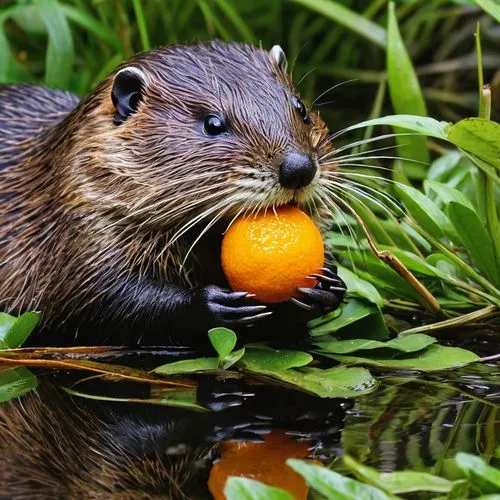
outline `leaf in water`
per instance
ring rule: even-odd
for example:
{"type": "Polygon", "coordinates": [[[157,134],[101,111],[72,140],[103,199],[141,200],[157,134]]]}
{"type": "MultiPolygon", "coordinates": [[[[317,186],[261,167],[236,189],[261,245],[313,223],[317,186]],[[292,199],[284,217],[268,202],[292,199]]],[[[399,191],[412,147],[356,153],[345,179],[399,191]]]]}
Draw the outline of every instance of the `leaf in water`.
{"type": "Polygon", "coordinates": [[[446,130],[448,136],[448,140],[464,150],[478,157],[487,163],[494,166],[500,170],[500,124],[492,121],[481,118],[472,117],[462,120],[455,124],[448,126],[446,130]]]}
{"type": "Polygon", "coordinates": [[[493,242],[486,228],[476,212],[468,207],[455,202],[451,202],[448,207],[448,214],[457,231],[460,235],[473,261],[482,272],[495,284],[499,284],[499,270],[497,266],[494,249],[493,242]]]}
{"type": "Polygon", "coordinates": [[[323,466],[311,464],[301,460],[295,459],[288,459],[286,463],[294,470],[304,477],[310,486],[329,499],[334,500],[387,500],[394,497],[377,488],[362,483],[356,480],[346,477],[323,466]]]}
{"type": "Polygon", "coordinates": [[[375,286],[358,276],[348,269],[342,266],[338,266],[338,274],[347,286],[348,294],[358,296],[366,299],[380,307],[382,307],[384,302],[375,286]]]}
{"type": "Polygon", "coordinates": [[[10,348],[16,348],[22,345],[37,325],[39,318],[39,313],[35,312],[27,312],[16,318],[8,315],[4,313],[0,313],[0,339],[10,348]]]}
{"type": "Polygon", "coordinates": [[[293,386],[306,392],[314,394],[324,398],[351,397],[355,397],[372,392],[376,388],[378,384],[375,378],[373,378],[369,371],[363,368],[357,368],[342,366],[326,369],[311,368],[305,367],[298,370],[293,369],[279,370],[273,371],[264,369],[258,366],[246,365],[243,361],[240,367],[257,375],[267,376],[293,386]]]}
{"type": "Polygon", "coordinates": [[[436,339],[424,334],[414,334],[404,337],[399,337],[389,341],[383,342],[367,339],[360,339],[318,342],[316,344],[322,353],[347,354],[361,350],[390,349],[408,353],[419,351],[428,347],[432,344],[436,342],[436,339]]]}
{"type": "Polygon", "coordinates": [[[403,128],[429,136],[445,140],[447,140],[446,128],[449,124],[446,122],[438,121],[432,118],[426,117],[402,114],[404,115],[389,115],[369,120],[352,125],[348,127],[344,130],[344,133],[357,129],[377,125],[384,125],[395,126],[403,128]]]}
{"type": "Polygon", "coordinates": [[[480,457],[465,453],[459,451],[455,458],[457,465],[464,471],[466,475],[472,482],[474,487],[477,487],[483,494],[500,493],[500,470],[489,465],[480,457]]]}
{"type": "Polygon", "coordinates": [[[444,212],[430,199],[417,189],[410,186],[400,184],[395,186],[395,190],[406,206],[409,212],[426,231],[436,238],[441,238],[444,234],[453,241],[459,245],[463,244],[462,243],[454,227],[444,212]]]}
{"type": "Polygon", "coordinates": [[[455,483],[446,479],[427,473],[419,471],[412,471],[408,470],[389,473],[382,473],[373,468],[364,465],[358,462],[349,456],[344,456],[343,459],[345,465],[356,474],[357,478],[384,490],[394,494],[408,493],[426,491],[441,493],[448,493],[454,487],[455,483]]]}
{"type": "Polygon", "coordinates": [[[300,351],[288,350],[261,349],[247,346],[245,354],[240,361],[246,369],[254,371],[264,370],[269,371],[276,371],[305,366],[313,360],[313,357],[308,353],[300,351]]]}
{"type": "Polygon", "coordinates": [[[221,361],[230,354],[236,345],[237,339],[236,335],[232,330],[221,327],[216,328],[212,328],[208,333],[209,338],[212,345],[217,352],[220,360],[221,361]]]}
{"type": "Polygon", "coordinates": [[[4,371],[0,371],[0,402],[4,402],[23,395],[31,390],[36,388],[38,384],[38,380],[36,376],[31,373],[26,367],[18,367],[13,369],[8,369],[4,371]]]}
{"type": "Polygon", "coordinates": [[[361,357],[330,354],[321,354],[343,363],[356,365],[360,364],[385,368],[398,369],[409,369],[427,372],[437,371],[460,367],[470,363],[477,362],[480,358],[476,354],[462,348],[437,345],[432,345],[425,350],[420,352],[415,357],[387,358],[377,357],[375,352],[372,357],[361,357]]]}
{"type": "Polygon", "coordinates": [[[224,489],[224,493],[227,500],[293,500],[294,498],[291,494],[286,491],[279,488],[269,486],[255,480],[241,477],[233,477],[228,478],[224,489]]]}
{"type": "MultiPolygon", "coordinates": [[[[392,104],[395,111],[400,114],[411,114],[423,116],[427,116],[427,110],[419,82],[411,61],[406,49],[400,33],[393,3],[388,4],[388,42],[386,64],[388,76],[388,82],[392,104]]],[[[417,135],[413,136],[395,137],[400,148],[400,156],[428,164],[430,159],[425,137],[417,135]]],[[[425,171],[426,165],[419,165],[420,169],[425,171]]]]}
{"type": "Polygon", "coordinates": [[[359,335],[359,331],[369,331],[372,338],[382,340],[389,337],[389,333],[381,312],[378,306],[356,299],[349,299],[348,303],[343,306],[342,314],[328,322],[319,325],[310,330],[309,334],[314,337],[318,337],[327,334],[335,333],[346,338],[355,338],[359,335]]]}
{"type": "Polygon", "coordinates": [[[207,371],[213,371],[219,369],[219,362],[218,358],[212,357],[206,357],[202,358],[188,359],[165,364],[154,369],[153,372],[163,375],[167,375],[187,373],[207,371]]]}

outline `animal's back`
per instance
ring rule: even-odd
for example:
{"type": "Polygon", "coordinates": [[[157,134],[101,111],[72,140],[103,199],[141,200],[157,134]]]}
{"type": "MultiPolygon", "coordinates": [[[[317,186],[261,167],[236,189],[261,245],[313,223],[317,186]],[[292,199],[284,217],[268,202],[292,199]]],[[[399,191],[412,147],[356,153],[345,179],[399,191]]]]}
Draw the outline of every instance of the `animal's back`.
{"type": "Polygon", "coordinates": [[[68,92],[52,89],[38,85],[0,85],[0,170],[19,162],[21,150],[29,150],[29,141],[45,131],[63,119],[75,108],[79,101],[78,97],[68,92]]]}

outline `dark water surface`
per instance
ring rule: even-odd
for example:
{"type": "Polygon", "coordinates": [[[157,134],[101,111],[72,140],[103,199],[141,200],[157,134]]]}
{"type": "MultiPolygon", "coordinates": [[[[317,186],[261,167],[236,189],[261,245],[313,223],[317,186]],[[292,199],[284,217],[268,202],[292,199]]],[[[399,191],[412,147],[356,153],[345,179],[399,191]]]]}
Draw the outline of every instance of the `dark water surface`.
{"type": "MultiPolygon", "coordinates": [[[[15,473],[27,476],[38,467],[35,481],[28,482],[33,494],[40,489],[40,481],[45,481],[59,497],[80,487],[84,489],[74,494],[85,499],[85,483],[91,484],[86,493],[97,491],[110,498],[122,488],[138,499],[143,492],[158,498],[210,498],[206,484],[213,465],[221,456],[219,443],[227,441],[258,442],[278,429],[308,448],[308,454],[342,472],[343,466],[339,457],[346,453],[368,465],[387,471],[409,468],[422,471],[445,472],[456,452],[463,451],[493,457],[500,442],[500,365],[479,363],[453,372],[422,374],[414,372],[376,373],[381,383],[375,392],[352,400],[326,400],[292,390],[237,378],[218,379],[214,376],[199,377],[197,401],[218,411],[200,412],[150,404],[93,400],[67,394],[61,387],[69,387],[88,394],[119,398],[151,398],[157,390],[146,384],[103,381],[83,372],[39,372],[40,388],[20,399],[4,404],[1,409],[4,420],[8,418],[11,433],[14,427],[23,437],[24,447],[3,445],[4,466],[17,468],[15,473]],[[19,462],[31,450],[32,460],[17,470],[19,462]],[[101,481],[96,480],[95,463],[100,463],[101,481]],[[108,479],[106,468],[114,469],[108,479]]],[[[167,361],[150,353],[121,355],[116,361],[122,365],[132,364],[156,366],[167,361]]],[[[3,479],[1,493],[10,495],[19,487],[11,476],[3,479]]],[[[186,351],[171,351],[170,361],[186,355],[186,351]]]]}

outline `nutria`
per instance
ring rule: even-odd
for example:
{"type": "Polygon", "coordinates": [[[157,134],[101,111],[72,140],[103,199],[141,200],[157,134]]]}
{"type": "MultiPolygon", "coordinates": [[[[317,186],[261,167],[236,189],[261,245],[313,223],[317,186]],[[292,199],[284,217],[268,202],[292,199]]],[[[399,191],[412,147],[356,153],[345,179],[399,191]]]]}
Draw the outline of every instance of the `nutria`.
{"type": "Polygon", "coordinates": [[[16,314],[26,310],[41,310],[41,343],[129,343],[164,344],[174,336],[184,341],[217,325],[259,325],[269,331],[273,321],[281,326],[305,323],[308,319],[338,307],[346,288],[333,269],[326,270],[317,287],[302,290],[300,297],[274,307],[254,303],[244,291],[229,292],[220,265],[220,244],[224,230],[237,214],[294,202],[312,211],[321,203],[320,191],[324,167],[319,161],[331,148],[325,123],[302,103],[292,86],[283,51],[277,45],[269,52],[247,44],[215,42],[168,46],[136,56],[118,68],[81,102],[69,93],[32,85],[0,85],[0,162],[1,234],[0,309],[16,314]]]}
{"type": "MultiPolygon", "coordinates": [[[[22,397],[0,405],[0,454],[2,461],[0,472],[0,497],[14,500],[29,499],[158,499],[208,499],[207,479],[213,460],[217,458],[217,444],[222,441],[258,441],[262,435],[277,427],[310,444],[312,457],[333,459],[337,454],[346,408],[353,406],[350,400],[323,399],[303,393],[265,386],[246,392],[250,395],[237,406],[228,405],[225,410],[205,413],[144,404],[97,401],[69,396],[51,376],[41,378],[39,388],[22,397]]],[[[131,388],[129,383],[126,391],[129,397],[145,391],[131,388]]],[[[242,388],[222,387],[220,382],[214,386],[226,393],[242,388]]],[[[211,392],[214,382],[208,382],[205,392],[211,392]]],[[[119,384],[113,381],[115,394],[119,384]]],[[[109,395],[109,387],[103,391],[109,395]]]]}

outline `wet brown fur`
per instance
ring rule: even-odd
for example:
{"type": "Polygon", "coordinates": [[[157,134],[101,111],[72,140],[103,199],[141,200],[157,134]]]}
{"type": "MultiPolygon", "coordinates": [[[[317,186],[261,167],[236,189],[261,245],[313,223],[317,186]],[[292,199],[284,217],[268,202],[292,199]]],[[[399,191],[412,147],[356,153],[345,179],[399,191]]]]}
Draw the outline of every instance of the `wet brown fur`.
{"type": "Polygon", "coordinates": [[[294,92],[290,78],[265,51],[248,45],[215,42],[162,48],[137,56],[123,65],[137,67],[146,75],[147,85],[137,113],[118,127],[112,122],[115,111],[110,95],[115,72],[78,104],[74,96],[38,87],[0,87],[0,238],[2,242],[0,278],[0,308],[14,313],[36,309],[43,311],[43,326],[54,325],[77,315],[97,324],[135,317],[136,311],[121,294],[124,283],[139,294],[144,280],[192,286],[206,285],[206,247],[197,243],[184,264],[188,249],[216,214],[223,230],[236,214],[292,201],[313,202],[314,183],[298,193],[280,187],[276,178],[285,150],[292,147],[317,157],[325,153],[327,128],[314,112],[309,123],[304,124],[289,101],[294,92]],[[203,135],[200,123],[204,114],[220,110],[228,117],[232,132],[222,141],[203,135]],[[210,214],[180,236],[179,231],[191,218],[218,204],[221,211],[210,214]]]}

